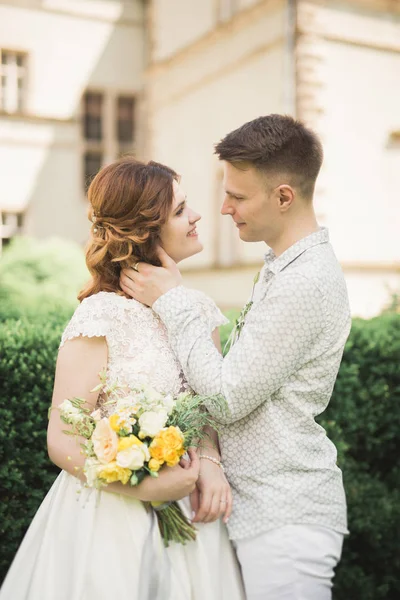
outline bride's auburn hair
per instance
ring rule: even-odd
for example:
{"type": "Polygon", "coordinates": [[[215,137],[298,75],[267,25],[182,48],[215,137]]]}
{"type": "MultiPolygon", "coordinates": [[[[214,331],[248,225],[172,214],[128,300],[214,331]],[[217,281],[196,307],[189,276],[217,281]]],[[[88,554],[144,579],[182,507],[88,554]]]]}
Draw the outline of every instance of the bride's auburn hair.
{"type": "Polygon", "coordinates": [[[172,208],[174,195],[173,182],[179,179],[177,174],[170,168],[152,161],[145,163],[130,157],[125,157],[100,170],[91,183],[88,190],[89,210],[88,216],[92,223],[91,233],[86,252],[86,263],[92,278],[78,296],[79,301],[100,291],[115,292],[123,295],[119,283],[121,269],[132,266],[135,262],[142,261],[158,266],[161,264],[157,254],[157,246],[160,240],[161,227],[167,222],[172,208]]]}

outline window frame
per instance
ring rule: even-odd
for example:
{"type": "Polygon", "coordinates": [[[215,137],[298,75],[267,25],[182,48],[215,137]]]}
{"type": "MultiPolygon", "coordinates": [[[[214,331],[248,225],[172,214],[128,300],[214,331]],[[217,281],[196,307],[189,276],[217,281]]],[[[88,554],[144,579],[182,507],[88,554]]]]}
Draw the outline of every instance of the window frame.
{"type": "Polygon", "coordinates": [[[12,48],[0,47],[0,112],[8,114],[25,114],[27,110],[27,99],[29,64],[29,56],[27,51],[12,48]],[[9,55],[14,59],[12,61],[3,62],[3,57],[9,55]],[[18,58],[21,58],[21,64],[18,64],[18,58]],[[5,80],[5,85],[2,84],[5,80]]]}
{"type": "Polygon", "coordinates": [[[125,91],[96,88],[89,87],[83,92],[80,107],[80,124],[82,155],[81,163],[83,188],[85,195],[89,185],[96,173],[89,174],[87,167],[89,155],[98,155],[102,166],[128,153],[134,154],[136,146],[137,114],[136,108],[138,95],[134,91],[130,93],[125,91]],[[99,128],[101,135],[93,138],[86,137],[89,129],[85,123],[88,114],[87,105],[87,99],[90,95],[102,97],[100,112],[101,124],[99,128]],[[119,104],[120,100],[128,100],[132,102],[132,139],[122,140],[119,135],[119,104]]]}

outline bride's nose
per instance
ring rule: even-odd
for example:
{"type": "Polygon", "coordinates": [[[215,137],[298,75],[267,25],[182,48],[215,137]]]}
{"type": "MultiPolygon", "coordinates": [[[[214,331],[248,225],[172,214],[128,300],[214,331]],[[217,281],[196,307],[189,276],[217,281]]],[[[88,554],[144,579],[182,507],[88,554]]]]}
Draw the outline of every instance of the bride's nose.
{"type": "Polygon", "coordinates": [[[202,218],[200,214],[195,212],[196,211],[191,210],[191,212],[189,216],[189,220],[190,224],[193,224],[197,222],[202,218]]]}

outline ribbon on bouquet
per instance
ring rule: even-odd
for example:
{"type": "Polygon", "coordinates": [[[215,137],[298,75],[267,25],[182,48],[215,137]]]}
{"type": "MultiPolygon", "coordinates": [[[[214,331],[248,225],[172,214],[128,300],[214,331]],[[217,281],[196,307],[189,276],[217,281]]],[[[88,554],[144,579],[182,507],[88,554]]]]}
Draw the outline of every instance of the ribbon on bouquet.
{"type": "Polygon", "coordinates": [[[150,513],[151,521],[149,531],[145,542],[142,556],[139,580],[140,600],[165,600],[170,598],[171,590],[171,566],[169,557],[160,534],[158,525],[158,521],[153,508],[151,508],[150,513]]]}

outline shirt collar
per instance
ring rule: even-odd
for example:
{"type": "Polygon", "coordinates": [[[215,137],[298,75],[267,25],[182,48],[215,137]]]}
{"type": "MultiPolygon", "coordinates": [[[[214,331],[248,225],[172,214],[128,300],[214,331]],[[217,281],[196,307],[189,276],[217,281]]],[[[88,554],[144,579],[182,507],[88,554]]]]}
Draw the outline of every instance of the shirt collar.
{"type": "Polygon", "coordinates": [[[300,240],[290,247],[277,258],[271,248],[264,256],[266,268],[276,275],[276,274],[280,272],[307,250],[314,246],[329,242],[329,234],[327,228],[321,227],[319,230],[300,240]]]}

